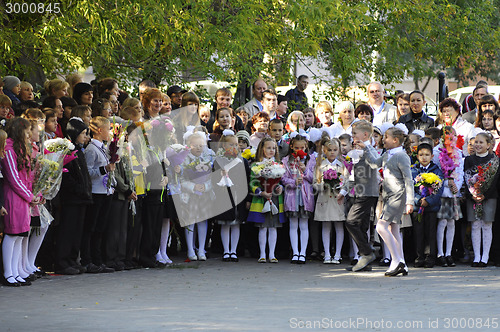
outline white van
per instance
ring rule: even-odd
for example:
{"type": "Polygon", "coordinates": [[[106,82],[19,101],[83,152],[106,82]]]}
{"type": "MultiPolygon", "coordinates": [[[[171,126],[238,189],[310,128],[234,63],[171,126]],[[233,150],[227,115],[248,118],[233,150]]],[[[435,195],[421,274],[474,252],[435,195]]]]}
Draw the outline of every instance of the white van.
{"type": "MultiPolygon", "coordinates": [[[[460,88],[449,92],[449,97],[453,98],[462,105],[463,102],[466,97],[472,93],[475,87],[476,86],[470,86],[468,87],[460,88]]],[[[500,95],[500,86],[488,86],[488,93],[492,95],[498,100],[500,95]]]]}

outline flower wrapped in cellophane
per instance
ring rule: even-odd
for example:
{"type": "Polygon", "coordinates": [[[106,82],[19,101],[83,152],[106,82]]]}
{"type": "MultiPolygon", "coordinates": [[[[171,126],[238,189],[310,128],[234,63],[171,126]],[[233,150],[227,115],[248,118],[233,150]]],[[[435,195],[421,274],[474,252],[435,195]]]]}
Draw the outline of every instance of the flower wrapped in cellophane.
{"type": "Polygon", "coordinates": [[[63,166],[76,158],[75,154],[70,152],[76,147],[67,139],[57,138],[55,139],[51,139],[44,142],[45,153],[38,156],[35,162],[34,170],[35,174],[33,188],[33,193],[35,196],[40,195],[49,200],[54,198],[59,191],[62,178],[62,174],[64,170],[63,166]]]}
{"type": "MultiPolygon", "coordinates": [[[[286,171],[284,167],[279,163],[272,161],[255,162],[251,168],[252,173],[259,179],[261,186],[262,190],[267,193],[272,193],[274,188],[279,182],[286,171]]],[[[278,213],[278,209],[271,199],[268,199],[265,203],[262,212],[263,213],[271,211],[273,215],[278,213]]]]}
{"type": "MultiPolygon", "coordinates": [[[[441,188],[442,182],[441,178],[437,175],[433,173],[422,173],[417,175],[415,179],[415,186],[419,189],[421,197],[424,198],[434,194],[441,188]]],[[[422,216],[424,212],[424,208],[425,207],[421,206],[418,212],[417,219],[419,222],[422,220],[422,216]]]]}
{"type": "Polygon", "coordinates": [[[343,175],[338,172],[332,168],[330,167],[323,171],[322,176],[324,184],[328,186],[330,191],[333,193],[331,194],[336,194],[341,186],[344,180],[343,175]]]}

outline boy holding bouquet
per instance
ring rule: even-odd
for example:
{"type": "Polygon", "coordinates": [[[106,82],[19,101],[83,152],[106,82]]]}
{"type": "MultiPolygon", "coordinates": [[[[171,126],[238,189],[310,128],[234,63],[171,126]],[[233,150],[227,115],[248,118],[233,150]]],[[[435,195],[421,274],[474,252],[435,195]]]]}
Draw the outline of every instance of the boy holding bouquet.
{"type": "Polygon", "coordinates": [[[412,169],[412,174],[415,184],[414,191],[415,206],[418,207],[412,215],[412,221],[414,229],[415,244],[417,257],[413,266],[420,267],[432,268],[435,264],[437,249],[436,233],[437,231],[437,214],[441,205],[441,196],[443,192],[442,182],[443,180],[443,174],[437,165],[432,162],[433,156],[433,149],[431,145],[424,143],[417,146],[417,159],[418,161],[412,169]],[[430,251],[426,257],[425,250],[428,245],[430,251]]]}

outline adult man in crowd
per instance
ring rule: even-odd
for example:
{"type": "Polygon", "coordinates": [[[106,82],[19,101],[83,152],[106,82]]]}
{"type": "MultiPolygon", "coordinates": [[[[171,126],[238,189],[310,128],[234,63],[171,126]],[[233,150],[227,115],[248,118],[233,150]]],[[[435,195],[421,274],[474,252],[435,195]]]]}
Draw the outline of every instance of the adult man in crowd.
{"type": "MultiPolygon", "coordinates": [[[[471,111],[475,109],[477,105],[476,104],[475,102],[472,94],[470,94],[463,100],[462,105],[462,114],[464,114],[471,111]]],[[[481,80],[477,82],[476,86],[480,85],[484,85],[487,86],[488,84],[486,81],[482,80],[481,80]]]]}
{"type": "Polygon", "coordinates": [[[487,85],[482,84],[478,84],[473,91],[472,95],[476,106],[474,109],[462,115],[463,119],[467,121],[472,124],[475,124],[477,113],[477,104],[478,106],[481,99],[481,98],[488,94],[487,87],[487,85]]]}
{"type": "Polygon", "coordinates": [[[271,120],[277,117],[276,111],[278,106],[277,97],[277,96],[276,92],[272,89],[268,89],[263,92],[263,96],[262,101],[263,109],[262,111],[268,114],[271,120]]]}
{"type": "Polygon", "coordinates": [[[296,110],[302,110],[308,107],[308,102],[307,97],[304,91],[307,87],[309,83],[309,77],[305,75],[300,75],[297,80],[297,84],[295,88],[287,91],[285,95],[288,99],[288,103],[291,111],[296,110]]]}
{"type": "Polygon", "coordinates": [[[172,111],[181,107],[182,97],[182,95],[188,90],[183,90],[180,86],[176,85],[173,85],[167,89],[167,95],[170,97],[171,101],[172,111]]]}
{"type": "Polygon", "coordinates": [[[252,88],[253,98],[243,106],[247,109],[247,110],[250,115],[250,119],[254,115],[262,111],[263,109],[262,100],[264,91],[267,90],[267,85],[265,81],[259,78],[253,83],[252,88]]]}
{"type": "Polygon", "coordinates": [[[368,105],[372,108],[374,116],[373,119],[373,125],[380,125],[385,122],[389,122],[392,123],[397,120],[397,110],[395,106],[390,104],[386,103],[384,99],[384,88],[380,82],[372,82],[367,86],[368,100],[368,105]]]}

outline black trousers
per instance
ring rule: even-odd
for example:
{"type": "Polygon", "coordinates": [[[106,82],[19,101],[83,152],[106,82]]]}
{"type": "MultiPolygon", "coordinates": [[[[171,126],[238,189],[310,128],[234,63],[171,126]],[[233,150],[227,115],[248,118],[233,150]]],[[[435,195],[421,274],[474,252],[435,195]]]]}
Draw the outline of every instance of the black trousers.
{"type": "Polygon", "coordinates": [[[105,263],[111,263],[125,260],[127,232],[127,216],[129,201],[127,200],[118,200],[117,198],[113,198],[111,205],[109,216],[109,222],[105,238],[105,263]]]}
{"type": "Polygon", "coordinates": [[[79,204],[63,204],[61,208],[61,219],[57,229],[56,240],[56,260],[55,264],[57,269],[64,269],[76,265],[81,243],[83,229],[85,222],[85,216],[87,208],[87,205],[79,204]]]}
{"type": "Polygon", "coordinates": [[[349,211],[346,222],[346,227],[349,233],[357,245],[359,250],[359,254],[364,256],[372,254],[372,249],[367,234],[371,221],[371,214],[372,210],[376,205],[379,197],[358,197],[354,198],[354,202],[349,211]]]}
{"type": "Polygon", "coordinates": [[[127,227],[126,250],[125,259],[128,261],[138,261],[139,251],[139,246],[141,234],[142,224],[142,216],[144,197],[142,194],[135,202],[136,212],[134,216],[131,210],[128,211],[127,222],[127,227]]]}
{"type": "Polygon", "coordinates": [[[418,212],[415,212],[412,215],[413,231],[414,236],[415,246],[417,257],[416,259],[421,261],[426,258],[425,252],[427,247],[429,247],[429,258],[435,260],[437,253],[437,212],[426,212],[424,208],[424,210],[421,221],[418,221],[418,212]]]}
{"type": "Polygon", "coordinates": [[[144,203],[142,221],[142,234],[140,244],[140,253],[139,262],[145,267],[152,267],[155,265],[156,259],[155,255],[157,254],[160,244],[162,224],[164,216],[164,205],[161,201],[161,191],[151,190],[144,199],[144,203]]]}
{"type": "Polygon", "coordinates": [[[103,235],[107,227],[109,219],[108,217],[111,204],[112,196],[104,194],[92,194],[93,200],[93,204],[88,207],[86,214],[81,246],[81,261],[82,265],[87,265],[90,263],[94,263],[95,265],[99,265],[103,264],[103,260],[101,248],[102,246],[103,235]]]}

